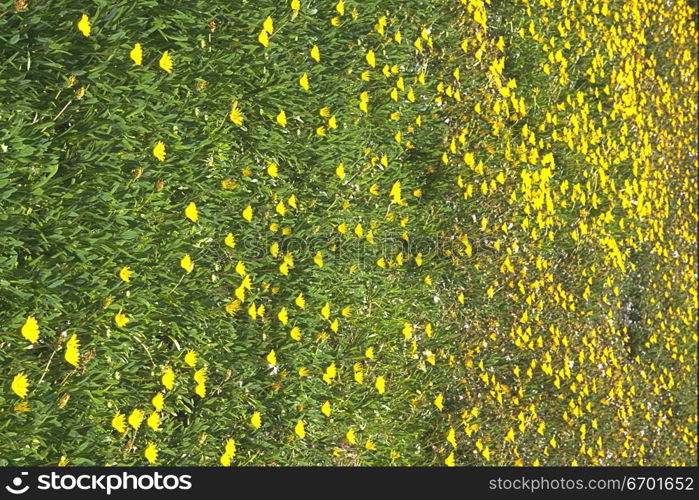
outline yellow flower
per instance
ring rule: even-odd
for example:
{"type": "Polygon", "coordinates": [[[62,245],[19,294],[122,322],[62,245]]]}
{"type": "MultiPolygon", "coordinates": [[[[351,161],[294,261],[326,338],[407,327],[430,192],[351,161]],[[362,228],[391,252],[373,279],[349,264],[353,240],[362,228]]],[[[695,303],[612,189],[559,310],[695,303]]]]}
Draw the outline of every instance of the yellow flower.
{"type": "Polygon", "coordinates": [[[275,162],[271,162],[268,164],[267,171],[268,175],[269,175],[274,178],[278,178],[278,166],[275,162]]]}
{"type": "Polygon", "coordinates": [[[229,232],[224,241],[225,245],[231,248],[234,248],[235,246],[235,239],[233,234],[229,232]]]}
{"type": "Polygon", "coordinates": [[[295,303],[299,308],[304,309],[305,307],[305,299],[302,293],[299,293],[295,300],[295,303]]]}
{"type": "Polygon", "coordinates": [[[307,73],[304,72],[300,79],[299,80],[299,84],[304,90],[308,91],[310,90],[310,86],[308,77],[307,73]]]}
{"type": "Polygon", "coordinates": [[[195,203],[194,202],[190,202],[185,209],[184,213],[187,218],[193,222],[197,223],[198,219],[198,211],[195,203]]]}
{"type": "Polygon", "coordinates": [[[365,350],[365,356],[369,359],[374,359],[374,348],[372,347],[370,347],[365,350]]]}
{"type": "Polygon", "coordinates": [[[282,307],[277,316],[277,317],[281,323],[285,326],[287,325],[288,321],[288,312],[286,308],[287,307],[282,307]]]}
{"type": "Polygon", "coordinates": [[[455,466],[455,460],[454,453],[453,451],[445,458],[444,462],[448,467],[452,467],[455,466]]]}
{"type": "Polygon", "coordinates": [[[202,384],[197,384],[195,387],[195,393],[203,399],[206,395],[206,388],[204,383],[200,383],[202,384]]]}
{"type": "Polygon", "coordinates": [[[354,380],[359,384],[363,384],[364,379],[363,366],[361,362],[356,362],[353,366],[353,370],[354,380]]]}
{"type": "Polygon", "coordinates": [[[11,386],[12,391],[19,397],[23,399],[27,396],[29,385],[27,376],[23,372],[19,372],[13,379],[11,386]]]}
{"type": "Polygon", "coordinates": [[[356,435],[353,427],[350,427],[346,434],[346,438],[349,443],[352,444],[356,444],[356,435]]]}
{"type": "Polygon", "coordinates": [[[327,301],[326,303],[321,309],[320,313],[323,318],[327,320],[329,319],[330,313],[330,305],[327,301]]]}
{"type": "Polygon", "coordinates": [[[135,43],[134,46],[130,52],[130,57],[138,67],[142,64],[142,47],[140,43],[135,43]]]}
{"type": "Polygon", "coordinates": [[[231,465],[231,460],[235,457],[236,449],[236,444],[234,438],[229,438],[226,444],[224,452],[220,458],[220,462],[222,465],[227,467],[231,465]]]}
{"type": "Polygon", "coordinates": [[[379,394],[383,394],[385,391],[385,381],[383,376],[378,376],[376,379],[375,383],[375,387],[377,390],[379,394]]]}
{"type": "Polygon", "coordinates": [[[291,338],[297,341],[300,341],[302,337],[302,334],[300,329],[297,325],[291,329],[290,334],[291,338]]]}
{"type": "Polygon", "coordinates": [[[268,32],[264,30],[264,27],[259,33],[257,38],[259,43],[265,47],[266,49],[269,45],[269,36],[268,32]]]}
{"type": "Polygon", "coordinates": [[[330,417],[331,415],[331,405],[329,401],[325,401],[322,405],[321,407],[321,411],[326,417],[330,417]]]}
{"type": "Polygon", "coordinates": [[[160,161],[164,161],[166,156],[166,150],[165,145],[162,141],[158,141],[154,147],[152,151],[152,154],[160,161]]]}
{"type": "Polygon", "coordinates": [[[172,73],[173,63],[172,57],[170,56],[169,51],[165,50],[163,53],[159,61],[159,65],[161,69],[162,69],[168,73],[172,73]]]}
{"type": "Polygon", "coordinates": [[[119,411],[117,411],[111,422],[112,427],[116,430],[121,434],[125,434],[127,430],[126,423],[126,418],[124,414],[119,411]]]}
{"type": "Polygon", "coordinates": [[[447,435],[446,439],[448,443],[450,443],[455,450],[457,448],[457,444],[455,436],[455,430],[454,428],[450,428],[447,435]]]}
{"type": "Polygon", "coordinates": [[[303,420],[299,419],[295,427],[294,431],[296,434],[300,439],[304,439],[306,435],[305,426],[303,420]]]}
{"type": "Polygon", "coordinates": [[[150,464],[155,464],[157,460],[158,456],[158,451],[157,446],[154,442],[149,442],[145,450],[144,455],[150,464]]]}
{"type": "Polygon", "coordinates": [[[21,401],[14,405],[13,410],[13,411],[21,413],[26,413],[30,411],[30,406],[28,401],[21,401]]]}
{"type": "Polygon", "coordinates": [[[262,424],[261,415],[259,411],[255,411],[252,416],[250,421],[252,426],[256,429],[260,428],[262,424]]]}
{"type": "Polygon", "coordinates": [[[345,172],[344,167],[342,162],[337,165],[335,173],[340,180],[344,180],[345,176],[345,172]]]}
{"type": "Polygon", "coordinates": [[[114,319],[117,326],[118,327],[124,327],[129,321],[128,317],[124,314],[123,313],[121,309],[120,309],[118,313],[115,315],[114,319]]]}
{"type": "Polygon", "coordinates": [[[276,120],[282,127],[286,127],[287,123],[287,121],[286,114],[284,110],[280,110],[276,118],[276,120]]]}
{"type": "Polygon", "coordinates": [[[190,367],[193,368],[196,366],[198,357],[196,352],[192,350],[189,350],[186,354],[184,358],[185,363],[190,367]]]}
{"type": "Polygon", "coordinates": [[[277,360],[275,352],[273,348],[268,354],[266,357],[267,362],[271,365],[274,366],[278,365],[277,364],[277,360]]]}
{"type": "Polygon", "coordinates": [[[221,181],[221,185],[222,189],[230,190],[234,189],[238,187],[238,185],[236,182],[229,178],[228,178],[221,181]]]}
{"type": "Polygon", "coordinates": [[[28,341],[32,343],[37,343],[40,331],[38,322],[35,317],[29,316],[26,320],[24,324],[21,329],[21,333],[28,341]]]}
{"type": "Polygon", "coordinates": [[[422,42],[420,38],[417,38],[414,42],[413,44],[418,51],[421,52],[424,50],[422,44],[422,42]]]}
{"type": "Polygon", "coordinates": [[[66,344],[66,349],[64,357],[67,362],[77,368],[80,359],[79,348],[80,344],[76,334],[73,334],[66,344]]]}
{"type": "Polygon", "coordinates": [[[322,268],[324,264],[322,255],[323,254],[319,251],[318,250],[314,257],[314,262],[318,267],[322,268]]]}
{"type": "Polygon", "coordinates": [[[291,0],[290,6],[292,10],[297,12],[300,10],[301,6],[300,0],[291,0]]]}
{"type": "Polygon", "coordinates": [[[150,414],[150,415],[147,420],[147,425],[152,429],[155,431],[158,431],[160,426],[160,419],[159,414],[155,411],[150,414]]]}
{"type": "Polygon", "coordinates": [[[272,34],[274,30],[274,28],[273,19],[269,16],[268,16],[263,23],[263,28],[267,33],[272,34]]]}
{"type": "Polygon", "coordinates": [[[441,393],[439,393],[433,402],[436,407],[441,411],[443,410],[443,394],[441,393]]]}
{"type": "Polygon", "coordinates": [[[166,367],[161,378],[161,381],[164,387],[169,390],[172,390],[174,387],[175,374],[171,367],[166,367]]]}
{"type": "Polygon", "coordinates": [[[164,396],[162,392],[158,392],[152,399],[151,402],[153,405],[156,411],[161,412],[164,406],[164,396]]]}
{"type": "Polygon", "coordinates": [[[139,409],[134,409],[131,413],[128,418],[128,422],[134,429],[138,430],[143,420],[143,412],[139,409]]]}
{"type": "Polygon", "coordinates": [[[301,377],[305,377],[309,376],[310,372],[309,371],[305,366],[301,366],[298,371],[298,375],[301,377]]]}
{"type": "Polygon", "coordinates": [[[248,309],[248,314],[253,320],[257,318],[257,309],[255,304],[254,302],[254,300],[248,309]]]}
{"type": "Polygon", "coordinates": [[[415,257],[415,262],[418,267],[421,266],[422,266],[423,260],[422,254],[420,251],[415,257]]]}
{"type": "Polygon", "coordinates": [[[317,62],[318,64],[320,61],[320,53],[319,49],[317,45],[313,45],[312,50],[311,48],[310,54],[311,58],[317,62]]]}
{"type": "Polygon", "coordinates": [[[78,23],[77,26],[79,30],[85,37],[89,37],[91,34],[91,25],[87,14],[82,14],[81,18],[78,23]]]}
{"type": "Polygon", "coordinates": [[[373,51],[374,50],[369,50],[366,54],[365,58],[366,58],[367,63],[373,68],[374,68],[376,64],[375,55],[373,51]]]}
{"type": "Polygon", "coordinates": [[[192,272],[194,267],[194,263],[191,258],[189,254],[185,254],[185,256],[181,259],[180,264],[181,268],[185,270],[188,274],[192,272]]]}
{"type": "Polygon", "coordinates": [[[240,310],[241,306],[241,301],[237,299],[231,302],[225,306],[226,312],[232,316],[235,315],[238,310],[240,310]]]}
{"type": "Polygon", "coordinates": [[[229,119],[237,126],[242,126],[244,119],[242,112],[238,107],[237,101],[232,101],[231,106],[231,110],[229,115],[229,119]]]}
{"type": "Polygon", "coordinates": [[[333,362],[327,367],[323,376],[323,380],[329,385],[332,381],[337,375],[337,371],[335,363],[333,362]]]}
{"type": "Polygon", "coordinates": [[[203,367],[196,371],[195,372],[193,376],[194,381],[198,384],[204,384],[207,378],[206,373],[206,367],[203,367]]]}
{"type": "Polygon", "coordinates": [[[121,279],[125,282],[129,283],[131,277],[133,273],[132,269],[128,266],[125,266],[121,268],[119,275],[121,279]]]}
{"type": "Polygon", "coordinates": [[[294,267],[294,254],[290,253],[292,252],[287,252],[286,256],[285,254],[284,257],[284,261],[288,267],[294,267]]]}
{"type": "Polygon", "coordinates": [[[242,215],[245,220],[249,222],[252,220],[253,216],[253,211],[252,207],[249,205],[243,210],[242,215]]]}
{"type": "Polygon", "coordinates": [[[226,454],[232,458],[233,458],[236,452],[236,443],[234,439],[230,437],[227,442],[225,446],[225,454],[226,454]]]}
{"type": "Polygon", "coordinates": [[[367,439],[366,443],[365,444],[365,449],[369,451],[376,451],[376,447],[374,442],[370,439],[367,439]]]}
{"type": "Polygon", "coordinates": [[[393,185],[389,194],[393,202],[393,203],[400,204],[402,203],[401,192],[401,185],[400,181],[396,181],[393,185]]]}
{"type": "Polygon", "coordinates": [[[406,340],[410,340],[412,336],[413,329],[411,324],[406,322],[404,325],[402,332],[403,335],[406,340]]]}

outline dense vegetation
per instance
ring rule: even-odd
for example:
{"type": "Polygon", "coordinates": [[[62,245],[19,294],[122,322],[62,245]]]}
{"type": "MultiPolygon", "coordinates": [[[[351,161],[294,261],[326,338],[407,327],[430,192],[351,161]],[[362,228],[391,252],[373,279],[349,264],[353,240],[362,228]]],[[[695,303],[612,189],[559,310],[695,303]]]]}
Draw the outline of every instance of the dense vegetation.
{"type": "Polygon", "coordinates": [[[696,11],[684,0],[362,0],[102,1],[78,2],[17,0],[0,6],[0,465],[110,464],[217,465],[552,465],[695,464],[697,460],[697,48],[696,11]]]}

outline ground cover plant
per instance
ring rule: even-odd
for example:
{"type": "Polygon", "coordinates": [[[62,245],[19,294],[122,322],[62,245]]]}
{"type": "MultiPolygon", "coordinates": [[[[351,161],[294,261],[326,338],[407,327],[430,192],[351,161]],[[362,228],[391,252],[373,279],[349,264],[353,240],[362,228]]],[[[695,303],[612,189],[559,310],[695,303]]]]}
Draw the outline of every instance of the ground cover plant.
{"type": "Polygon", "coordinates": [[[686,0],[491,0],[93,1],[83,2],[19,0],[0,4],[0,465],[676,465],[697,463],[697,13],[686,0]]]}

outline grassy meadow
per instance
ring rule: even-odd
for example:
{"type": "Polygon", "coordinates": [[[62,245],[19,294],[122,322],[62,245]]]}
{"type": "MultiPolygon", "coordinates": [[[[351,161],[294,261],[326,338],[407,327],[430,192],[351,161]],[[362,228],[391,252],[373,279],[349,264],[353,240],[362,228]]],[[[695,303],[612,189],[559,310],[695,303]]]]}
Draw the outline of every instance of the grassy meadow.
{"type": "Polygon", "coordinates": [[[0,465],[262,465],[463,466],[496,465],[691,465],[697,463],[697,12],[687,0],[238,0],[219,2],[4,0],[0,10],[0,465]]]}

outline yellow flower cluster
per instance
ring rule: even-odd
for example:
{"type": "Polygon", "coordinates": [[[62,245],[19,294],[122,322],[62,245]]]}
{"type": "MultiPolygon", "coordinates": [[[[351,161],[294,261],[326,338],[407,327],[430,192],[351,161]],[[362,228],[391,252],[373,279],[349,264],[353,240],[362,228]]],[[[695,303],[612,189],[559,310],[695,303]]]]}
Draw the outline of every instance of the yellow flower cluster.
{"type": "MultiPolygon", "coordinates": [[[[160,196],[162,185],[130,209],[158,203],[158,216],[141,220],[165,234],[159,241],[163,250],[139,260],[129,257],[157,236],[147,233],[117,256],[104,309],[110,309],[99,333],[88,333],[103,360],[85,352],[88,332],[71,331],[55,344],[75,372],[91,373],[88,363],[121,363],[123,373],[109,379],[109,385],[128,387],[131,395],[109,402],[109,414],[93,420],[107,430],[121,452],[115,462],[138,450],[138,460],[159,463],[159,450],[175,451],[172,433],[182,432],[191,448],[164,457],[199,453],[201,464],[277,464],[282,457],[308,457],[308,464],[684,465],[696,461],[697,410],[686,403],[697,396],[696,12],[684,0],[513,0],[506,8],[488,0],[459,0],[447,28],[406,18],[401,9],[365,9],[361,2],[337,1],[310,9],[302,1],[292,0],[283,16],[276,13],[255,21],[255,28],[232,36],[275,77],[264,82],[273,97],[256,101],[244,88],[215,102],[221,116],[207,117],[206,127],[224,129],[241,143],[240,152],[222,144],[196,167],[207,173],[173,190],[167,204],[160,196]],[[113,349],[115,339],[127,338],[148,366],[138,371],[125,360],[130,354],[113,349]],[[298,25],[318,23],[326,36],[298,38],[298,25]],[[162,279],[169,286],[155,301],[136,299],[162,279]],[[283,79],[273,66],[295,51],[283,79]],[[663,19],[674,45],[668,47],[658,20],[663,19]],[[431,234],[429,248],[420,246],[422,234],[431,234]],[[302,235],[305,248],[294,247],[294,236],[302,235]],[[304,161],[295,152],[312,151],[304,161]]],[[[142,146],[143,153],[161,178],[177,177],[171,172],[193,159],[179,143],[187,133],[170,125],[142,146]]],[[[46,332],[65,325],[42,319],[42,311],[23,313],[18,337],[29,348],[50,342],[46,332]]],[[[188,88],[181,95],[200,91],[178,49],[176,67],[168,49],[159,58],[160,77],[188,88]]],[[[23,404],[30,402],[44,377],[26,366],[14,371],[10,389],[23,404]]],[[[76,25],[83,38],[101,37],[98,21],[83,15],[76,25]]],[[[149,44],[135,43],[122,58],[142,67],[149,44]]],[[[206,48],[225,29],[211,25],[206,48]]]]}

